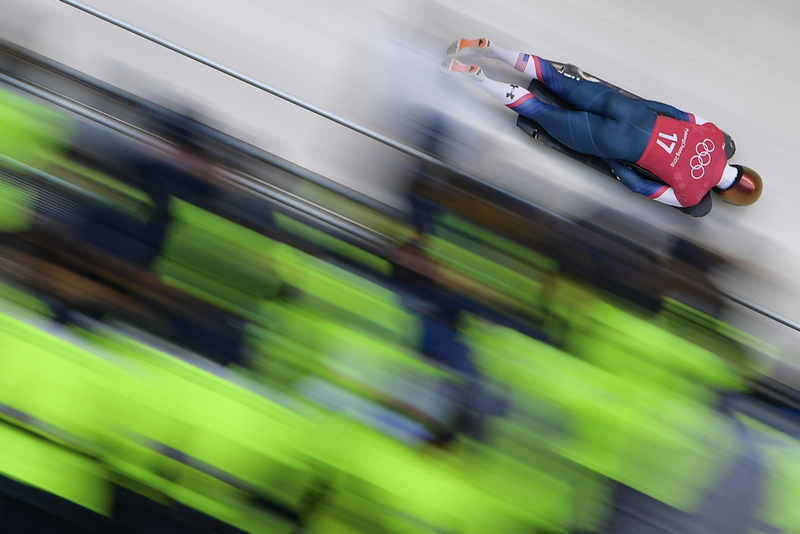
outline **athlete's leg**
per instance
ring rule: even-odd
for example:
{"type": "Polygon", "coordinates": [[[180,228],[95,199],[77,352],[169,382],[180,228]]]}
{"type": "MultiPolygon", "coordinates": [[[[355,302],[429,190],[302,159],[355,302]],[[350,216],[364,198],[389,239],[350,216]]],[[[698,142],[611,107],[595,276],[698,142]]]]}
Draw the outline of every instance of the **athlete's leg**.
{"type": "Polygon", "coordinates": [[[462,38],[451,43],[447,50],[448,57],[455,58],[459,58],[469,54],[482,56],[499,60],[520,71],[526,74],[533,79],[538,78],[538,74],[533,63],[529,63],[529,59],[534,56],[499,47],[489,40],[485,38],[469,39],[462,38]]]}
{"type": "Polygon", "coordinates": [[[534,120],[558,141],[577,151],[606,158],[635,162],[642,154],[649,138],[649,133],[643,144],[630,142],[636,135],[635,131],[629,123],[609,119],[590,112],[569,110],[541,102],[532,93],[521,87],[487,78],[479,65],[465,65],[451,59],[443,65],[443,70],[465,78],[500,102],[516,112],[534,120]]]}
{"type": "Polygon", "coordinates": [[[528,76],[541,82],[562,100],[579,110],[586,111],[612,119],[630,122],[643,130],[648,140],[655,122],[655,116],[644,103],[635,101],[602,84],[581,79],[577,80],[560,73],[547,61],[535,55],[514,51],[497,46],[486,38],[477,39],[460,39],[451,44],[447,51],[449,56],[456,57],[471,53],[499,60],[528,76]]]}
{"type": "Polygon", "coordinates": [[[556,70],[550,63],[535,55],[511,50],[497,46],[486,38],[470,39],[462,38],[452,43],[448,48],[447,52],[449,57],[457,58],[467,54],[475,54],[490,58],[499,60],[533,79],[539,80],[560,98],[582,111],[591,111],[597,113],[596,109],[589,109],[597,97],[609,92],[617,93],[612,89],[604,85],[584,80],[577,80],[563,75],[556,70]],[[576,91],[584,84],[588,84],[588,89],[584,94],[576,95],[576,91]]]}

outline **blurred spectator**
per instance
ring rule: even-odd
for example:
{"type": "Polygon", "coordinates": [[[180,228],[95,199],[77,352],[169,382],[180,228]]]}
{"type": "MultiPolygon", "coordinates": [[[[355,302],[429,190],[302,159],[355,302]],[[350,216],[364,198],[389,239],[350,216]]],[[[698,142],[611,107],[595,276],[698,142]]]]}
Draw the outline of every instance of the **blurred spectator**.
{"type": "Polygon", "coordinates": [[[158,254],[164,241],[172,217],[169,210],[169,196],[167,187],[159,164],[141,161],[135,168],[139,179],[138,187],[150,198],[154,209],[146,221],[139,220],[110,206],[97,204],[92,205],[85,220],[80,223],[76,229],[77,237],[90,245],[143,268],[149,267],[158,254]]]}
{"type": "Polygon", "coordinates": [[[153,114],[154,132],[175,145],[176,151],[169,161],[153,161],[148,165],[154,172],[158,173],[167,186],[169,194],[193,204],[202,205],[210,197],[214,195],[216,178],[213,165],[209,159],[202,140],[202,125],[190,112],[174,113],[165,110],[153,114]]]}

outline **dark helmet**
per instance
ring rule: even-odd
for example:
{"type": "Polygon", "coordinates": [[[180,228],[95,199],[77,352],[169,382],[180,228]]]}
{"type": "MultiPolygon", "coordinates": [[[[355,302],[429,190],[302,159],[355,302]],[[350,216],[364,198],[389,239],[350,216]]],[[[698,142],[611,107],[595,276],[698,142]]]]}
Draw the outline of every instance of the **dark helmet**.
{"type": "Polygon", "coordinates": [[[761,196],[763,189],[763,182],[759,174],[753,170],[747,167],[739,165],[731,165],[738,170],[737,176],[731,186],[724,190],[717,188],[715,190],[725,202],[740,206],[749,206],[755,203],[761,196]]]}

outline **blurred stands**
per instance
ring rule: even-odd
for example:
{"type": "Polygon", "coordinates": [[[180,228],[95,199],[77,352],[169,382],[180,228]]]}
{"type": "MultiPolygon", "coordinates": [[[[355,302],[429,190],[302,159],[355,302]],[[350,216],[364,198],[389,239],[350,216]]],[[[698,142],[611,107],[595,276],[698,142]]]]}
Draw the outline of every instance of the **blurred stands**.
{"type": "MultiPolygon", "coordinates": [[[[83,117],[1,89],[0,272],[0,452],[0,525],[8,531],[107,532],[543,532],[760,531],[800,532],[793,503],[799,489],[797,415],[750,397],[749,384],[760,380],[751,363],[772,351],[768,345],[720,321],[723,303],[703,269],[721,259],[680,242],[666,259],[586,222],[581,225],[535,209],[482,184],[423,168],[411,191],[423,214],[408,221],[401,215],[183,117],[82,79],[69,98],[88,104],[83,117]],[[115,133],[87,120],[112,102],[124,120],[115,133]]],[[[7,69],[19,85],[27,79],[19,73],[38,65],[37,76],[57,76],[58,67],[28,55],[24,67],[7,69]]],[[[4,53],[18,58],[23,52],[8,45],[4,53]]]]}

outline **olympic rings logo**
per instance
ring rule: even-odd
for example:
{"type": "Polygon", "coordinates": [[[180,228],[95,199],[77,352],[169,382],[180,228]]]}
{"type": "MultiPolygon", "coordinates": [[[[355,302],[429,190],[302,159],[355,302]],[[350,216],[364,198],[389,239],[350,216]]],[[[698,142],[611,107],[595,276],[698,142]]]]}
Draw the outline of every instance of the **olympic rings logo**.
{"type": "Polygon", "coordinates": [[[698,180],[704,177],[705,171],[705,167],[711,163],[712,159],[711,153],[716,149],[715,144],[709,139],[705,139],[704,141],[696,145],[696,152],[697,154],[690,159],[691,173],[693,179],[698,180]]]}

